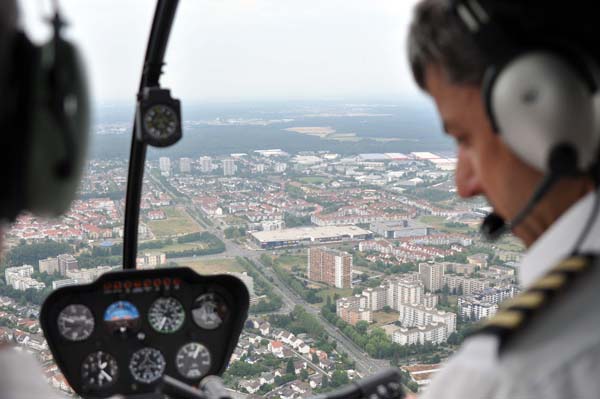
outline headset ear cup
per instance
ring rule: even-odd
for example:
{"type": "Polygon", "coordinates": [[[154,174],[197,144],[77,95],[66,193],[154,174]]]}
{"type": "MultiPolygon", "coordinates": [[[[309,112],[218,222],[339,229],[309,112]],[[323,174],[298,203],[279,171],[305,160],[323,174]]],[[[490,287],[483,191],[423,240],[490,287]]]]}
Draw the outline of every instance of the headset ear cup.
{"type": "Polygon", "coordinates": [[[486,69],[483,76],[482,85],[482,100],[491,126],[494,133],[500,134],[499,126],[498,125],[494,110],[493,102],[492,102],[494,86],[496,82],[498,76],[498,72],[503,69],[496,66],[491,66],[486,69]]]}
{"type": "Polygon", "coordinates": [[[33,115],[27,185],[27,207],[32,213],[48,216],[56,216],[67,211],[75,195],[81,179],[88,142],[89,128],[89,100],[85,74],[80,57],[75,47],[69,43],[58,38],[59,56],[54,57],[55,43],[51,42],[42,47],[42,69],[35,97],[36,111],[33,115]],[[53,106],[57,89],[62,95],[57,107],[53,106]],[[62,167],[70,169],[63,174],[62,167]]]}
{"type": "Polygon", "coordinates": [[[538,51],[523,54],[515,58],[499,72],[489,95],[491,108],[503,140],[520,159],[542,172],[549,172],[549,157],[555,147],[561,145],[570,145],[576,150],[578,163],[574,167],[581,171],[587,170],[595,159],[598,145],[598,131],[595,121],[594,97],[588,85],[574,68],[562,57],[547,51],[538,51]]]}

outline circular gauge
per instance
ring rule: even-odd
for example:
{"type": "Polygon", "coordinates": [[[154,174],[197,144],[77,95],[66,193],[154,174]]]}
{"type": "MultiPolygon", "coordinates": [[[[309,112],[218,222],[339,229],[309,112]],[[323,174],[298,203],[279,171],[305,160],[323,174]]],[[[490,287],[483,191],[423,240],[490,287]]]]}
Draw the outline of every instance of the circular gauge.
{"type": "Polygon", "coordinates": [[[177,113],[169,106],[163,104],[151,106],[146,112],[143,117],[144,128],[148,135],[159,140],[163,140],[172,137],[177,131],[178,120],[177,113]]]}
{"type": "Polygon", "coordinates": [[[192,311],[193,320],[199,327],[210,330],[218,328],[223,323],[228,312],[227,306],[221,296],[215,293],[208,293],[202,295],[195,300],[192,311]]]}
{"type": "Polygon", "coordinates": [[[172,333],[178,330],[183,324],[185,320],[185,311],[181,303],[177,299],[164,297],[162,298],[158,298],[151,306],[148,312],[148,319],[153,329],[161,333],[172,333]]]}
{"type": "Polygon", "coordinates": [[[115,383],[118,378],[118,365],[116,359],[111,355],[105,352],[100,351],[89,354],[84,360],[81,367],[82,385],[88,389],[100,389],[109,387],[115,383]]]}
{"type": "Polygon", "coordinates": [[[159,379],[163,375],[166,365],[165,358],[159,350],[147,347],[148,348],[143,348],[137,351],[132,355],[129,365],[129,369],[135,380],[141,383],[149,384],[159,379]]]}
{"type": "Polygon", "coordinates": [[[109,306],[106,310],[104,316],[104,322],[111,333],[117,332],[123,334],[128,332],[137,330],[140,325],[140,315],[138,309],[131,302],[125,301],[117,301],[109,306]]]}
{"type": "Polygon", "coordinates": [[[78,304],[72,304],[65,307],[58,315],[57,322],[59,333],[68,340],[73,341],[82,341],[90,337],[94,329],[95,324],[93,315],[89,308],[84,305],[78,304]]]}
{"type": "Polygon", "coordinates": [[[181,347],[178,351],[176,357],[176,366],[179,373],[184,377],[190,379],[197,379],[206,375],[211,365],[211,358],[210,353],[204,345],[196,342],[191,342],[181,347]]]}

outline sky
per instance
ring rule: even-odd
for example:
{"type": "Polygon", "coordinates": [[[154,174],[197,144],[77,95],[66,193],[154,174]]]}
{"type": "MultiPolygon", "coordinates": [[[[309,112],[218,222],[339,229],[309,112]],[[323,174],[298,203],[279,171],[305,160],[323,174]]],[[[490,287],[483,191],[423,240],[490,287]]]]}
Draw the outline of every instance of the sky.
{"type": "MultiPolygon", "coordinates": [[[[424,100],[413,81],[406,58],[406,35],[413,8],[417,0],[181,0],[167,51],[165,73],[161,81],[163,87],[171,88],[174,96],[194,102],[225,102],[299,100],[324,100],[383,99],[400,102],[424,100]]],[[[62,0],[59,5],[69,23],[67,35],[78,43],[86,63],[94,101],[100,105],[131,101],[135,97],[155,4],[152,0],[62,0]]],[[[43,20],[51,11],[50,0],[20,0],[23,24],[32,39],[41,42],[49,36],[49,30],[43,20]]]]}

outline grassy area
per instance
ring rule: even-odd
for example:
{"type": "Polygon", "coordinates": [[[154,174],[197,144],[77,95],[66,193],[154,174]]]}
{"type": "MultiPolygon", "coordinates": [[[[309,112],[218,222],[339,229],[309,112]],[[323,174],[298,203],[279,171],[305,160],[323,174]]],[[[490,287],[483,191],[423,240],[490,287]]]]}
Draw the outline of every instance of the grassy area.
{"type": "Polygon", "coordinates": [[[307,184],[325,184],[330,182],[330,179],[324,177],[312,176],[308,176],[306,177],[302,177],[298,179],[301,182],[307,184]]]}
{"type": "Polygon", "coordinates": [[[468,226],[468,225],[452,227],[447,226],[446,223],[449,223],[444,216],[440,216],[425,215],[418,218],[419,222],[430,226],[440,231],[451,233],[457,233],[464,234],[469,232],[474,229],[468,226]]]}
{"type": "Polygon", "coordinates": [[[246,270],[234,259],[222,258],[223,259],[197,260],[186,261],[176,262],[181,266],[187,266],[191,268],[197,272],[201,274],[217,274],[229,272],[242,272],[246,270]]]}
{"type": "Polygon", "coordinates": [[[333,303],[334,297],[334,295],[337,294],[341,297],[345,297],[353,295],[352,294],[352,289],[348,288],[349,289],[340,289],[331,287],[318,292],[317,295],[324,299],[322,300],[325,304],[327,296],[330,296],[333,303]]]}
{"type": "Polygon", "coordinates": [[[148,226],[156,237],[157,239],[174,235],[187,234],[201,231],[203,230],[190,216],[186,211],[176,208],[170,207],[164,209],[168,219],[163,220],[153,221],[148,222],[148,226]]]}
{"type": "Polygon", "coordinates": [[[298,266],[303,267],[305,270],[307,266],[307,255],[282,255],[274,259],[280,267],[289,272],[291,271],[293,266],[298,266]]]}
{"type": "Polygon", "coordinates": [[[375,322],[374,326],[380,326],[392,323],[398,320],[398,318],[399,314],[397,312],[393,312],[387,313],[382,311],[378,311],[373,313],[373,321],[375,322]]]}
{"type": "Polygon", "coordinates": [[[195,249],[204,249],[208,248],[208,244],[201,242],[191,242],[189,243],[184,243],[180,244],[178,243],[162,247],[160,250],[166,252],[176,252],[195,249]]]}

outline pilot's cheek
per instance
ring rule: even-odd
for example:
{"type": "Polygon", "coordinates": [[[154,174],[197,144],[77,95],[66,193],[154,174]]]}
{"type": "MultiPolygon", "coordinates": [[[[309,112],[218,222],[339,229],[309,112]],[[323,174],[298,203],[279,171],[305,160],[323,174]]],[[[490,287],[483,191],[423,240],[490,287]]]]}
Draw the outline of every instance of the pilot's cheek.
{"type": "Polygon", "coordinates": [[[459,196],[463,198],[468,198],[483,194],[483,188],[480,179],[477,174],[469,157],[463,150],[459,150],[457,164],[455,174],[455,182],[459,196]]]}

